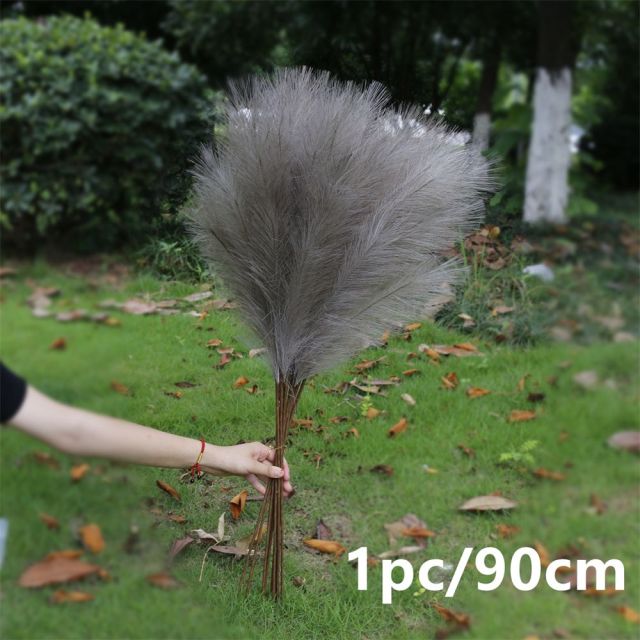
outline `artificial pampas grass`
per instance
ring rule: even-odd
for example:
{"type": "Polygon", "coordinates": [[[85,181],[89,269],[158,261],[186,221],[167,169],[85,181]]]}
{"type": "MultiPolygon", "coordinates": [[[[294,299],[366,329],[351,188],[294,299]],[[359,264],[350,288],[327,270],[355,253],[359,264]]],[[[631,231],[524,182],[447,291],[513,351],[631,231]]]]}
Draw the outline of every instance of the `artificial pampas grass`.
{"type": "MultiPolygon", "coordinates": [[[[306,378],[332,367],[380,337],[383,332],[423,313],[429,302],[460,277],[459,263],[441,257],[463,233],[472,229],[483,215],[482,194],[491,186],[485,160],[471,148],[454,143],[451,130],[437,121],[425,118],[420,107],[392,108],[387,90],[377,83],[364,88],[334,80],[328,73],[288,68],[268,78],[255,78],[232,87],[226,114],[227,131],[216,152],[205,149],[195,170],[196,198],[191,217],[194,235],[205,258],[230,289],[247,323],[265,347],[276,382],[276,463],[281,466],[290,421],[306,378]]],[[[282,479],[270,481],[252,545],[254,550],[262,531],[262,520],[268,516],[262,587],[277,597],[282,593],[282,479]]]]}

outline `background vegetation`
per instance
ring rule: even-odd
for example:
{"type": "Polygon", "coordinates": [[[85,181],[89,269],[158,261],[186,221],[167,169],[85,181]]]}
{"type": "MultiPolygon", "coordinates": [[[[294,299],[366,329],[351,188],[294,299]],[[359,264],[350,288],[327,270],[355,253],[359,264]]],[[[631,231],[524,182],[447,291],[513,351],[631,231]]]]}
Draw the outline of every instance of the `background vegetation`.
{"type": "Polygon", "coordinates": [[[2,172],[3,192],[2,217],[7,243],[21,249],[34,249],[44,241],[89,250],[108,250],[124,243],[142,243],[151,224],[166,207],[183,201],[188,187],[185,172],[195,147],[208,133],[205,77],[195,67],[182,63],[177,55],[121,27],[102,27],[91,18],[52,17],[44,21],[31,21],[24,18],[0,20],[0,81],[6,101],[0,113],[3,155],[2,172]]]}
{"type": "MultiPolygon", "coordinates": [[[[210,140],[222,94],[228,78],[269,71],[280,65],[306,65],[329,70],[343,79],[383,81],[396,101],[414,100],[464,130],[471,131],[475,114],[488,111],[492,118],[490,154],[497,159],[504,189],[490,203],[495,212],[514,220],[522,218],[526,153],[531,127],[533,87],[538,58],[538,4],[533,1],[492,2],[282,1],[277,2],[172,0],[148,3],[101,0],[90,2],[5,2],[1,3],[3,42],[0,79],[6,98],[0,116],[4,133],[2,141],[4,194],[1,212],[5,246],[34,250],[137,248],[160,240],[172,243],[181,232],[180,209],[188,190],[184,171],[193,157],[196,142],[210,140]]],[[[574,69],[574,152],[572,161],[569,215],[597,215],[599,194],[609,189],[633,191],[638,188],[638,39],[633,25],[638,23],[638,3],[619,0],[573,3],[573,16],[566,33],[574,69]]]]}

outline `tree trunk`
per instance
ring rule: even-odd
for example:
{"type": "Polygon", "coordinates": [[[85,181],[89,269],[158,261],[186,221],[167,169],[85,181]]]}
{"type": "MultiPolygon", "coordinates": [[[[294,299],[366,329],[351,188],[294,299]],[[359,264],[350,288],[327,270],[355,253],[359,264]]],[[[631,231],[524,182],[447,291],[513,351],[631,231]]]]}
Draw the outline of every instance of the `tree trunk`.
{"type": "Polygon", "coordinates": [[[481,151],[485,151],[489,148],[492,102],[493,96],[497,82],[497,78],[500,61],[500,47],[497,42],[483,59],[482,72],[476,109],[473,126],[472,143],[481,151]]]}
{"type": "Polygon", "coordinates": [[[562,223],[566,221],[566,207],[568,199],[568,173],[570,162],[570,144],[572,68],[575,56],[572,45],[571,30],[573,2],[562,0],[547,0],[539,3],[538,67],[536,71],[532,130],[527,163],[525,195],[524,220],[533,224],[543,222],[562,223]]]}

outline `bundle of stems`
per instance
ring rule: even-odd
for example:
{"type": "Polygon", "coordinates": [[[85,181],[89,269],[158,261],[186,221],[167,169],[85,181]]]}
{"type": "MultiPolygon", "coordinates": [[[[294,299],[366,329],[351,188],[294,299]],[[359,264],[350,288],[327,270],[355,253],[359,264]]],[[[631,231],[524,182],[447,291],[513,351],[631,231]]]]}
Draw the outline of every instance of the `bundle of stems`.
{"type": "MultiPolygon", "coordinates": [[[[196,190],[191,216],[193,235],[215,275],[221,277],[233,295],[249,327],[266,348],[276,386],[275,465],[282,466],[288,430],[305,381],[380,339],[383,333],[421,315],[463,272],[458,261],[445,257],[463,233],[474,228],[483,215],[483,194],[492,187],[486,161],[474,148],[460,144],[444,123],[426,117],[419,106],[394,107],[385,88],[376,83],[364,87],[336,81],[326,72],[286,68],[269,77],[257,77],[232,85],[225,113],[226,129],[217,149],[204,148],[194,173],[196,190]]],[[[266,522],[262,578],[263,590],[278,598],[283,593],[283,550],[284,542],[282,480],[270,480],[253,536],[243,579],[251,583],[266,522]]]]}
{"type": "MultiPolygon", "coordinates": [[[[270,478],[268,483],[255,528],[250,541],[247,562],[243,568],[242,581],[247,589],[251,586],[257,560],[257,550],[263,536],[266,522],[266,542],[263,560],[262,579],[262,593],[269,591],[277,598],[283,593],[283,540],[284,530],[282,500],[282,478],[270,478]]],[[[275,385],[276,421],[275,456],[274,464],[282,468],[289,429],[304,383],[296,383],[281,376],[275,385]]]]}

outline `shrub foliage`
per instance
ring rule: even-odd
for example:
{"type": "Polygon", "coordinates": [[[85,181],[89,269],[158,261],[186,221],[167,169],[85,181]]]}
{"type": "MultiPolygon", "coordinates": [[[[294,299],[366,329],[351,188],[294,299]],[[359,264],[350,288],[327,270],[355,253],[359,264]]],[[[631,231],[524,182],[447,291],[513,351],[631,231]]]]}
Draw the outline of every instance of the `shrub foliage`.
{"type": "Polygon", "coordinates": [[[149,223],[158,215],[162,203],[179,203],[187,192],[185,170],[199,140],[206,136],[207,121],[206,80],[194,67],[182,63],[177,55],[163,49],[160,42],[151,42],[120,27],[103,27],[91,19],[66,16],[33,21],[24,18],[0,21],[0,86],[4,97],[0,112],[2,132],[2,197],[1,220],[6,243],[24,248],[46,239],[103,249],[141,241],[149,223]]]}

